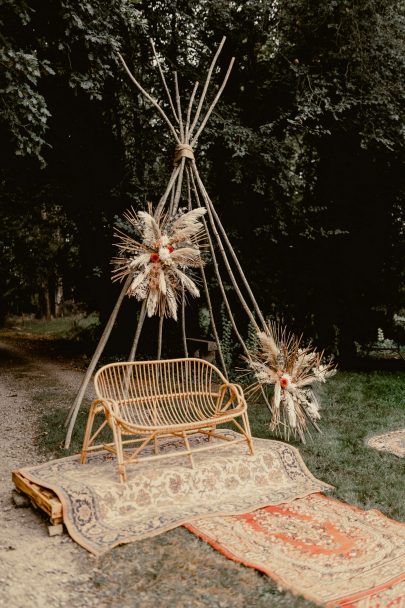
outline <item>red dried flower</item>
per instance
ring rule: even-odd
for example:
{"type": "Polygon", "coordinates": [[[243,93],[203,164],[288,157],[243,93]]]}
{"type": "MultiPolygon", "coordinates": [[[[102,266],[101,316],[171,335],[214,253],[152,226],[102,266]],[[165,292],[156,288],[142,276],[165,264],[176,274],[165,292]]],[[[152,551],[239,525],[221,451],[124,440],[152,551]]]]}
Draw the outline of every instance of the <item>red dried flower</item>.
{"type": "Polygon", "coordinates": [[[175,250],[174,249],[171,245],[167,245],[167,248],[170,253],[171,253],[175,250]]]}
{"type": "Polygon", "coordinates": [[[150,257],[150,261],[153,263],[155,263],[159,261],[160,259],[160,257],[158,253],[152,253],[150,257]]]}
{"type": "Polygon", "coordinates": [[[285,376],[282,376],[280,379],[280,384],[283,389],[287,388],[289,384],[289,378],[285,376]]]}

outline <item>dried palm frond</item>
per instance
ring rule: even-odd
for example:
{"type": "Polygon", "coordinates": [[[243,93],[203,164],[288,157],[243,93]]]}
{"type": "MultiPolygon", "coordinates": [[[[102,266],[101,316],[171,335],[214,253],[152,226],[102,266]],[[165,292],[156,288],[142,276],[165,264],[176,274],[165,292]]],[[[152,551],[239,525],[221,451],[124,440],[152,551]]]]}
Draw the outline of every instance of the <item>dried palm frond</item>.
{"type": "Polygon", "coordinates": [[[270,430],[277,430],[284,429],[284,437],[288,439],[290,433],[299,438],[305,443],[305,435],[308,419],[316,429],[320,430],[316,421],[320,419],[320,405],[312,387],[318,383],[324,383],[330,377],[336,373],[336,369],[331,362],[322,364],[323,353],[319,353],[311,347],[302,347],[302,338],[288,332],[286,328],[269,322],[266,331],[257,332],[257,346],[249,351],[249,357],[244,358],[255,378],[255,382],[248,388],[248,392],[255,394],[259,391],[263,393],[268,385],[274,385],[273,399],[270,404],[272,415],[270,430]]]}
{"type": "Polygon", "coordinates": [[[183,288],[194,297],[199,297],[199,291],[193,279],[186,272],[188,268],[198,268],[203,264],[200,248],[203,232],[203,225],[199,218],[207,211],[201,208],[186,212],[180,211],[170,222],[157,222],[151,214],[144,211],[136,213],[132,208],[123,214],[130,227],[140,235],[140,241],[117,229],[115,234],[120,255],[112,260],[114,265],[113,280],[121,280],[129,275],[134,276],[126,294],[135,297],[141,301],[146,299],[146,310],[149,317],[155,315],[171,317],[177,321],[177,303],[183,288]]]}

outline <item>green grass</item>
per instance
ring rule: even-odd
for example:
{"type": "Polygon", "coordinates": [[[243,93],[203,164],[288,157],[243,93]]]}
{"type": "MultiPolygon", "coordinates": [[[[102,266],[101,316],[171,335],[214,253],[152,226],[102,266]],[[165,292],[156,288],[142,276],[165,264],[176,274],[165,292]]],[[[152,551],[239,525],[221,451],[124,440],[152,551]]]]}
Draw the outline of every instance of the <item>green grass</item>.
{"type": "MultiPolygon", "coordinates": [[[[312,433],[305,445],[295,441],[290,442],[298,447],[308,467],[314,475],[335,487],[333,496],[366,509],[375,508],[382,510],[388,516],[399,519],[405,519],[405,482],[403,474],[404,461],[394,455],[377,451],[367,447],[364,442],[370,436],[405,427],[405,372],[377,372],[361,373],[340,372],[322,388],[321,401],[323,405],[321,425],[322,433],[312,433]]],[[[268,430],[268,414],[263,406],[255,405],[251,411],[252,432],[257,436],[270,438],[271,434],[268,430]]]]}
{"type": "Polygon", "coordinates": [[[37,337],[56,339],[73,339],[82,332],[90,329],[98,325],[98,315],[94,313],[86,316],[81,314],[51,319],[51,320],[17,317],[10,318],[7,324],[22,334],[30,334],[37,337]]]}
{"type": "Polygon", "coordinates": [[[365,508],[378,508],[391,517],[405,520],[405,482],[403,474],[404,461],[391,454],[376,451],[367,447],[364,442],[370,436],[405,427],[405,372],[382,373],[374,372],[371,373],[342,373],[331,380],[324,390],[324,406],[323,435],[315,437],[314,442],[301,450],[303,456],[311,470],[336,487],[335,494],[338,498],[365,508]]]}
{"type": "MultiPolygon", "coordinates": [[[[306,445],[292,442],[300,451],[308,467],[315,476],[334,486],[333,496],[366,509],[376,508],[392,518],[405,521],[405,500],[404,461],[393,455],[368,448],[365,444],[366,437],[405,427],[405,372],[382,372],[358,373],[340,372],[322,388],[321,399],[323,405],[321,425],[322,434],[313,433],[306,445]]],[[[228,560],[181,528],[160,536],[117,548],[100,559],[93,583],[97,589],[98,599],[118,608],[131,604],[134,595],[138,597],[137,606],[217,607],[234,608],[253,606],[260,608],[309,608],[315,604],[278,591],[276,585],[270,578],[228,560]]],[[[45,413],[42,421],[45,434],[40,437],[42,448],[54,456],[63,456],[67,453],[60,448],[64,435],[63,423],[65,412],[58,409],[45,413]]],[[[251,405],[250,416],[253,434],[258,437],[280,439],[269,431],[270,416],[267,408],[261,405],[251,405]]],[[[71,451],[79,451],[87,414],[84,407],[78,418],[71,451]]],[[[41,395],[41,405],[62,398],[54,392],[41,395]]]]}

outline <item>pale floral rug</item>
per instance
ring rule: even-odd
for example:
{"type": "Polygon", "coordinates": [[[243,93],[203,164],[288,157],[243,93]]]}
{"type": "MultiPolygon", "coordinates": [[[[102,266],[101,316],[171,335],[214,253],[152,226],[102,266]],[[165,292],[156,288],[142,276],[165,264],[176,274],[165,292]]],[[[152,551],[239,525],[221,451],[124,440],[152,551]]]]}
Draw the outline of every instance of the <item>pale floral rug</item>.
{"type": "Polygon", "coordinates": [[[405,458],[405,429],[402,429],[390,432],[367,439],[366,444],[370,447],[382,451],[391,453],[401,458],[405,458]]]}
{"type": "Polygon", "coordinates": [[[203,518],[184,525],[187,529],[206,541],[228,558],[268,574],[284,589],[313,601],[328,608],[339,606],[347,608],[401,608],[405,606],[405,525],[389,519],[377,510],[365,511],[319,494],[314,494],[286,504],[268,506],[251,513],[234,516],[203,518]]]}
{"type": "MultiPolygon", "coordinates": [[[[195,468],[191,468],[187,457],[181,456],[127,466],[128,483],[119,484],[116,460],[111,454],[104,452],[90,454],[88,462],[81,466],[78,455],[55,460],[37,466],[21,469],[22,474],[32,481],[55,492],[62,504],[64,524],[73,539],[93,554],[100,555],[117,545],[154,536],[201,516],[239,514],[265,506],[285,503],[332,487],[315,478],[306,467],[298,451],[288,444],[274,440],[254,439],[255,454],[250,456],[245,445],[239,444],[194,454],[195,468]]],[[[163,450],[185,449],[178,439],[165,440],[163,450]]],[[[190,439],[193,444],[207,441],[204,435],[196,435],[190,439]]],[[[229,435],[238,435],[234,431],[226,430],[229,435]]],[[[152,449],[146,447],[145,456],[152,449]]]]}

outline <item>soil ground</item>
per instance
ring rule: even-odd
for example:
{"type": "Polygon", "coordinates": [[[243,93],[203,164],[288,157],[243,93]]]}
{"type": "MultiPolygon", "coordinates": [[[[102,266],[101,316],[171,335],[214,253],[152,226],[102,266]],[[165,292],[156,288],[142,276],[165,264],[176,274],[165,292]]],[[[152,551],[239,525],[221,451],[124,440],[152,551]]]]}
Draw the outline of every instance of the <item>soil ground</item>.
{"type": "Polygon", "coordinates": [[[7,339],[1,341],[0,356],[2,370],[0,384],[0,427],[1,447],[0,470],[0,504],[2,523],[0,530],[0,606],[16,607],[29,606],[95,606],[96,602],[89,585],[93,570],[96,566],[95,560],[71,541],[67,535],[49,538],[47,519],[30,508],[15,508],[11,499],[11,470],[46,460],[46,455],[40,453],[37,447],[40,430],[38,422],[42,412],[38,410],[36,397],[44,391],[63,385],[68,393],[80,380],[81,373],[36,356],[29,348],[29,343],[7,339]],[[77,586],[81,587],[81,594],[76,593],[77,586]]]}
{"type": "MultiPolygon", "coordinates": [[[[74,543],[66,533],[61,536],[48,537],[48,520],[39,512],[31,508],[15,508],[11,498],[12,488],[11,473],[13,469],[42,462],[53,457],[42,448],[41,435],[46,432],[41,421],[55,407],[55,412],[68,409],[83,374],[74,361],[59,358],[46,346],[6,334],[0,335],[0,498],[0,606],[10,608],[69,607],[74,608],[141,607],[211,607],[231,608],[276,606],[287,608],[313,606],[310,602],[279,593],[270,579],[229,561],[181,528],[154,538],[116,548],[98,560],[74,543]]],[[[57,455],[63,456],[63,451],[56,446],[57,455]]]]}

